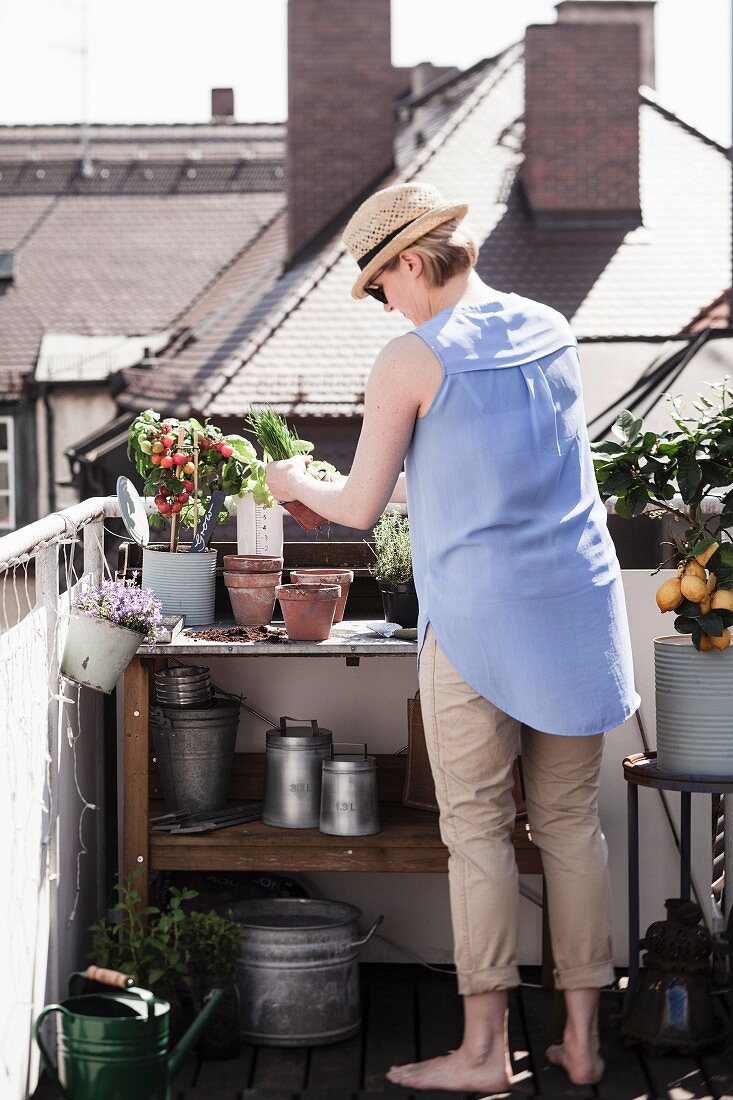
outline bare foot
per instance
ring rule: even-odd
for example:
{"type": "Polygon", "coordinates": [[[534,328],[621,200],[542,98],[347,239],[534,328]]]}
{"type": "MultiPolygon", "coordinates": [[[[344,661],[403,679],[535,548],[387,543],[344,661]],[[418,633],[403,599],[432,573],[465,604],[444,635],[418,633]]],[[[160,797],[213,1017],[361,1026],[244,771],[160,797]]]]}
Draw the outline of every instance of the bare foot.
{"type": "Polygon", "coordinates": [[[505,1064],[503,1051],[499,1051],[493,1056],[473,1056],[461,1048],[446,1055],[420,1062],[390,1068],[386,1076],[392,1083],[415,1089],[430,1089],[461,1092],[483,1092],[491,1095],[510,1091],[510,1075],[505,1064]]]}
{"type": "Polygon", "coordinates": [[[603,1076],[605,1065],[597,1051],[588,1046],[575,1044],[570,1039],[566,1038],[560,1043],[553,1044],[546,1049],[545,1054],[549,1062],[562,1067],[566,1072],[572,1083],[579,1085],[590,1085],[597,1084],[603,1076]]]}

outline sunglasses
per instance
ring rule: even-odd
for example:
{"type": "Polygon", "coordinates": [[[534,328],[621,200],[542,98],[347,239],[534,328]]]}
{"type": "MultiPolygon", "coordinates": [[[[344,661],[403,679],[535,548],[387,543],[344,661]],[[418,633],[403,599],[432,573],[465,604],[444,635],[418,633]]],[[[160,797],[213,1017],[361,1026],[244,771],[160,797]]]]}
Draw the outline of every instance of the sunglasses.
{"type": "Polygon", "coordinates": [[[384,291],[382,288],[374,285],[371,285],[364,287],[365,292],[379,302],[384,305],[388,304],[388,300],[384,291]]]}

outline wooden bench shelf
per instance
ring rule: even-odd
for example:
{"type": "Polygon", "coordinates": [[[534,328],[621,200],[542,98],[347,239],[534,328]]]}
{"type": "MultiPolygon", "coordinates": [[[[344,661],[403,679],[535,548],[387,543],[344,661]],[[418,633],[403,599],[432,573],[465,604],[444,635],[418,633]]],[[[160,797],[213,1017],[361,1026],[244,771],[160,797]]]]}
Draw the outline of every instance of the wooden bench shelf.
{"type": "MultiPolygon", "coordinates": [[[[406,758],[398,754],[377,756],[381,832],[369,837],[332,837],[315,830],[276,829],[257,822],[233,826],[207,834],[180,836],[150,832],[150,818],[164,813],[156,767],[151,751],[149,724],[152,669],[166,666],[168,657],[197,655],[203,661],[212,656],[315,656],[357,660],[363,657],[414,655],[415,645],[391,641],[369,633],[363,623],[352,622],[341,624],[327,643],[302,643],[290,646],[200,644],[184,638],[154,653],[143,647],[125,672],[123,745],[124,785],[122,872],[168,870],[254,870],[291,872],[446,873],[449,855],[440,837],[437,814],[407,808],[400,803],[406,758]]],[[[234,803],[263,797],[264,753],[236,754],[229,797],[234,803]]],[[[519,873],[542,876],[541,857],[525,821],[514,824],[513,843],[519,873]]],[[[551,984],[551,961],[545,892],[543,879],[543,976],[551,984]]],[[[147,903],[148,875],[143,875],[138,884],[143,905],[147,903]]]]}
{"type": "MultiPolygon", "coordinates": [[[[266,870],[296,873],[333,871],[354,872],[446,873],[448,853],[440,838],[436,814],[407,808],[396,802],[381,802],[379,808],[381,831],[376,835],[357,837],[326,836],[316,829],[296,830],[274,828],[258,822],[238,825],[199,836],[153,833],[150,839],[150,867],[154,870],[266,870]]],[[[514,832],[514,845],[519,873],[542,874],[538,850],[531,842],[526,823],[517,823],[514,832]]],[[[163,805],[151,806],[151,815],[165,812],[163,805]]]]}

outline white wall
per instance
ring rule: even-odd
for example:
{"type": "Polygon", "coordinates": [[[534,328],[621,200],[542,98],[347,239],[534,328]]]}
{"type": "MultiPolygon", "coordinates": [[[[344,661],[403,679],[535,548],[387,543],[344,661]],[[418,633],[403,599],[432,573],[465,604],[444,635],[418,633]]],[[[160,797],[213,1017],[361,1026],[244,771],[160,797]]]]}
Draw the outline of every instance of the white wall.
{"type": "Polygon", "coordinates": [[[116,406],[108,392],[108,382],[97,388],[56,389],[50,392],[49,400],[53,422],[53,453],[52,457],[56,492],[55,505],[51,507],[48,471],[47,422],[47,413],[43,400],[36,400],[36,425],[38,465],[37,506],[39,516],[46,516],[51,510],[59,511],[79,501],[78,492],[63,484],[69,482],[71,474],[68,460],[65,455],[66,449],[112,420],[116,414],[116,406]]]}
{"type": "MultiPolygon", "coordinates": [[[[213,681],[227,690],[244,693],[251,705],[269,717],[287,713],[302,718],[317,717],[319,723],[332,729],[336,740],[367,740],[371,752],[394,752],[406,743],[406,699],[418,688],[414,658],[366,658],[358,668],[346,667],[343,659],[284,658],[269,657],[238,660],[221,658],[210,661],[213,681]]],[[[384,935],[431,962],[446,962],[451,960],[451,944],[447,875],[375,875],[336,873],[302,876],[315,889],[329,897],[354,903],[363,910],[365,925],[381,912],[385,913],[384,935]]],[[[613,895],[612,917],[616,965],[627,965],[626,787],[621,764],[624,756],[644,750],[635,717],[607,735],[602,773],[601,816],[609,847],[613,895]]],[[[641,717],[652,749],[655,743],[653,637],[673,632],[671,617],[660,616],[653,594],[667,573],[653,577],[645,570],[624,571],[623,576],[632,640],[637,688],[642,698],[641,717]]],[[[664,916],[663,900],[678,893],[678,858],[658,793],[648,790],[639,791],[643,886],[641,927],[664,916]]],[[[710,871],[709,837],[709,796],[693,798],[693,863],[703,905],[709,893],[710,871]]],[[[520,963],[537,963],[540,959],[540,911],[527,899],[520,900],[520,963]]],[[[264,751],[264,724],[244,714],[240,727],[238,751],[264,751]]],[[[375,938],[363,954],[369,960],[404,961],[405,957],[375,938]]],[[[524,884],[537,894],[539,880],[529,876],[524,884]]],[[[677,817],[680,796],[669,796],[677,817]]]]}

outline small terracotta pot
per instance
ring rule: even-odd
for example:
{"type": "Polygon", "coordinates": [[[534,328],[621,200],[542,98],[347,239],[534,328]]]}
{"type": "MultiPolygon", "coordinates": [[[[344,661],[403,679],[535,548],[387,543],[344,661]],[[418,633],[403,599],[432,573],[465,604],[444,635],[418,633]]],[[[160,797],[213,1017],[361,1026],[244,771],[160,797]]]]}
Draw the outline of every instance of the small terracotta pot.
{"type": "Polygon", "coordinates": [[[257,626],[270,624],[273,617],[276,589],[282,578],[282,572],[242,574],[224,572],[224,578],[228,591],[236,624],[240,626],[257,626]]]}
{"type": "Polygon", "coordinates": [[[327,522],[327,520],[301,502],[297,501],[291,501],[287,502],[282,502],[282,506],[296,521],[303,530],[307,532],[327,522]]]}
{"type": "Polygon", "coordinates": [[[328,638],[341,591],[340,585],[296,584],[278,585],[275,591],[282,610],[287,634],[292,640],[321,641],[328,638]]]}
{"type": "Polygon", "coordinates": [[[224,568],[227,572],[241,574],[273,573],[280,572],[283,568],[283,557],[268,555],[224,555],[223,560],[224,568]]]}
{"type": "Polygon", "coordinates": [[[341,588],[341,595],[339,599],[334,617],[334,623],[340,623],[343,619],[350,585],[354,578],[354,570],[344,570],[312,567],[291,570],[290,576],[293,583],[300,584],[338,584],[341,588]]]}
{"type": "Polygon", "coordinates": [[[230,589],[265,588],[272,587],[273,589],[282,582],[282,572],[252,573],[244,573],[246,574],[224,572],[224,579],[225,585],[230,589]]]}

